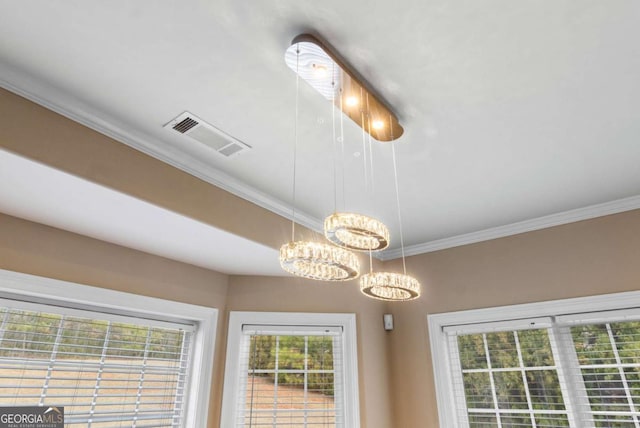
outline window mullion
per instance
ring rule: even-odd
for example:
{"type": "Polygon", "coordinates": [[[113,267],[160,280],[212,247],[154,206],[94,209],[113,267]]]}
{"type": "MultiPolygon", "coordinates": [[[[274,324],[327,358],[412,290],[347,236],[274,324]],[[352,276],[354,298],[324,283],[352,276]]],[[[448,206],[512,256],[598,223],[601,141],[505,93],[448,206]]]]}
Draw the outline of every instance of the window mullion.
{"type": "Polygon", "coordinates": [[[486,334],[482,334],[483,340],[487,365],[490,381],[494,406],[495,414],[498,428],[502,428],[502,424],[499,409],[496,388],[492,368],[490,358],[488,343],[486,336],[486,334]]]}
{"type": "Polygon", "coordinates": [[[2,323],[0,326],[0,344],[2,343],[6,329],[6,325],[9,317],[10,311],[7,307],[4,313],[2,323]]]}
{"type": "MultiPolygon", "coordinates": [[[[612,349],[614,355],[625,393],[631,412],[633,412],[635,408],[635,405],[633,401],[633,397],[629,387],[626,375],[622,366],[622,363],[616,343],[609,323],[606,323],[606,327],[612,349]]],[[[632,415],[634,422],[635,428],[640,428],[638,417],[635,413],[632,415]]]]}
{"type": "Polygon", "coordinates": [[[570,425],[576,428],[595,428],[594,422],[586,416],[590,409],[590,404],[587,395],[578,359],[574,347],[570,331],[568,327],[561,327],[555,324],[548,331],[549,339],[556,366],[570,425]]]}
{"type": "Polygon", "coordinates": [[[187,331],[183,330],[181,336],[182,343],[179,362],[179,372],[177,377],[173,409],[172,426],[177,427],[181,425],[178,421],[182,421],[182,416],[179,412],[184,411],[184,392],[186,387],[187,377],[187,370],[191,344],[190,340],[191,336],[187,331]]]}
{"type": "Polygon", "coordinates": [[[96,379],[96,383],[94,389],[89,416],[87,427],[90,428],[95,411],[96,404],[103,372],[104,368],[105,360],[109,344],[110,333],[111,331],[112,323],[109,321],[107,324],[100,361],[97,373],[96,379]]]}
{"type": "MultiPolygon", "coordinates": [[[[49,384],[54,365],[57,357],[57,352],[61,341],[65,318],[64,316],[61,316],[55,341],[53,345],[48,367],[47,372],[41,394],[40,399],[39,406],[43,406],[46,397],[49,384]]],[[[6,313],[8,314],[9,310],[7,309],[6,313]]]]}
{"type": "Polygon", "coordinates": [[[451,384],[453,385],[457,384],[461,385],[462,390],[462,394],[456,394],[454,389],[452,400],[455,402],[458,409],[464,409],[464,412],[456,412],[457,425],[463,428],[468,428],[469,424],[468,409],[464,392],[464,377],[460,360],[457,335],[451,334],[447,336],[450,359],[451,384]]]}
{"type": "Polygon", "coordinates": [[[304,377],[303,383],[304,393],[303,397],[304,403],[304,428],[306,428],[308,423],[308,360],[309,356],[308,351],[308,336],[304,336],[304,345],[305,349],[304,354],[304,370],[303,379],[304,377]]]}
{"type": "Polygon", "coordinates": [[[151,336],[152,329],[150,327],[147,332],[147,336],[145,342],[145,346],[144,353],[139,381],[138,386],[138,391],[136,396],[136,400],[133,419],[132,424],[132,428],[136,428],[140,405],[146,366],[148,357],[150,340],[151,336]]]}
{"type": "MultiPolygon", "coordinates": [[[[278,403],[278,394],[279,372],[279,364],[280,342],[280,336],[276,336],[276,353],[275,357],[274,380],[274,403],[278,403]]],[[[273,427],[276,427],[277,423],[277,416],[278,406],[274,404],[273,419],[273,427]]]]}
{"type": "Polygon", "coordinates": [[[519,364],[526,396],[528,408],[530,413],[530,417],[532,428],[537,428],[537,426],[534,414],[533,409],[529,387],[526,375],[526,373],[519,340],[518,331],[514,331],[514,336],[519,364]]]}
{"type": "MultiPolygon", "coordinates": [[[[254,349],[249,351],[253,357],[253,364],[248,371],[251,371],[251,388],[249,408],[249,423],[251,424],[253,419],[253,415],[255,394],[255,379],[257,360],[257,344],[258,336],[254,335],[248,337],[248,346],[254,349]]],[[[251,362],[251,355],[246,359],[251,362]]],[[[241,376],[240,379],[242,381],[244,380],[241,376]]]]}
{"type": "Polygon", "coordinates": [[[332,340],[332,368],[334,388],[334,404],[335,408],[339,407],[341,411],[335,411],[336,427],[343,427],[345,424],[345,420],[343,411],[346,406],[343,384],[344,386],[348,380],[343,366],[342,355],[343,349],[344,349],[342,336],[334,336],[332,340]]]}

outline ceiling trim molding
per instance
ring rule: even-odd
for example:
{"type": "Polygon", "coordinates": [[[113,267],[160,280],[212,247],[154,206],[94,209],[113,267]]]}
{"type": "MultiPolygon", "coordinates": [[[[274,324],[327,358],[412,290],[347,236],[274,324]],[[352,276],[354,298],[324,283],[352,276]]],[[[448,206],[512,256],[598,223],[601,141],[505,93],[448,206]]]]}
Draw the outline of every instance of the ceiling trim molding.
{"type": "MultiPolygon", "coordinates": [[[[292,220],[292,208],[290,204],[254,189],[245,183],[192,157],[183,154],[166,146],[159,147],[149,142],[149,140],[109,117],[109,121],[104,119],[104,115],[77,98],[70,97],[60,90],[49,85],[43,85],[31,77],[4,66],[0,66],[1,73],[5,78],[0,78],[0,86],[14,93],[76,122],[181,170],[287,219],[292,220]],[[29,91],[8,81],[19,79],[28,80],[28,87],[35,88],[29,91]]],[[[404,252],[407,257],[509,236],[636,209],[640,209],[640,196],[631,197],[554,214],[497,227],[418,244],[406,247],[404,252]]],[[[296,223],[315,231],[323,231],[323,220],[296,209],[295,216],[296,223]]],[[[374,256],[383,261],[396,259],[402,256],[401,248],[377,252],[374,256]]]]}
{"type": "MultiPolygon", "coordinates": [[[[515,223],[451,237],[427,242],[406,247],[404,252],[406,257],[495,239],[547,228],[633,210],[640,209],[640,195],[566,211],[515,223]]],[[[380,259],[384,261],[396,259],[402,257],[402,249],[395,249],[380,252],[380,259]]]]}
{"type": "MultiPolygon", "coordinates": [[[[171,149],[165,146],[159,147],[120,123],[116,124],[116,120],[104,120],[104,114],[99,114],[91,107],[76,98],[71,98],[53,87],[40,84],[34,79],[29,76],[29,88],[37,88],[37,94],[17,86],[4,78],[0,79],[1,87],[78,123],[183,171],[285,218],[292,220],[292,210],[291,205],[255,189],[243,182],[192,157],[171,149]]],[[[323,221],[307,213],[296,209],[295,214],[296,223],[316,231],[323,230],[323,221]]],[[[16,76],[15,71],[2,66],[3,76],[16,76]]],[[[24,73],[21,78],[25,78],[24,73]]]]}

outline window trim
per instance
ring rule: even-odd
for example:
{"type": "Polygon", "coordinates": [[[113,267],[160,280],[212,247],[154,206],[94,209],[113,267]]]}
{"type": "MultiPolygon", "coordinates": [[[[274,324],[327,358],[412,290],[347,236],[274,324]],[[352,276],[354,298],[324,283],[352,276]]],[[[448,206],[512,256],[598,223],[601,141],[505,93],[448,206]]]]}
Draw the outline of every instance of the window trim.
{"type": "Polygon", "coordinates": [[[445,327],[471,325],[481,323],[493,323],[512,322],[524,319],[557,316],[563,316],[591,312],[618,310],[624,308],[640,307],[640,291],[609,294],[523,304],[511,305],[427,315],[428,332],[431,354],[440,427],[458,426],[456,412],[456,398],[452,385],[452,371],[447,344],[447,335],[444,331],[445,327]]]}
{"type": "Polygon", "coordinates": [[[229,427],[236,426],[236,413],[238,394],[240,388],[239,381],[240,377],[239,356],[243,336],[242,329],[243,325],[314,326],[341,326],[343,330],[343,348],[344,352],[343,371],[345,410],[345,427],[356,428],[360,427],[359,402],[359,391],[357,353],[356,314],[338,313],[300,313],[278,312],[254,312],[230,311],[229,317],[222,408],[220,426],[229,427]]]}
{"type": "Polygon", "coordinates": [[[155,319],[181,323],[196,324],[196,330],[193,334],[192,362],[189,374],[191,381],[188,386],[188,395],[191,399],[185,404],[185,427],[197,427],[205,428],[207,424],[213,368],[218,309],[172,301],[59,280],[0,269],[0,297],[66,307],[79,310],[105,311],[132,316],[147,317],[151,320],[155,319]]]}

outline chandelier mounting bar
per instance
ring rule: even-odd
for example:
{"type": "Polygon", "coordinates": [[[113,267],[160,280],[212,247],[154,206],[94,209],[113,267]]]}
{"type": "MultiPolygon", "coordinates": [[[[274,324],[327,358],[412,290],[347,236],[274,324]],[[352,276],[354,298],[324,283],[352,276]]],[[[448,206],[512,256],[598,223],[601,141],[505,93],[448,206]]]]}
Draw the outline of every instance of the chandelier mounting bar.
{"type": "Polygon", "coordinates": [[[285,53],[285,61],[290,68],[328,100],[332,102],[348,117],[376,140],[382,142],[392,141],[400,137],[404,131],[396,116],[366,84],[338,58],[334,51],[310,34],[303,34],[294,38],[291,45],[285,53]]]}

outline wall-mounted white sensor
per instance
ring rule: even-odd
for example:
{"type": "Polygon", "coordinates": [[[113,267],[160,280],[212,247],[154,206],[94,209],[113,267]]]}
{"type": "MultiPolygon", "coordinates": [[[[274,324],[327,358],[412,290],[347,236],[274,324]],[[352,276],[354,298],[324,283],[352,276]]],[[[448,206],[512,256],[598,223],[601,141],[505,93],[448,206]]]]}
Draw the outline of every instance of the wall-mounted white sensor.
{"type": "Polygon", "coordinates": [[[383,315],[383,319],[384,329],[387,331],[392,331],[394,328],[393,314],[385,314],[383,315]]]}

